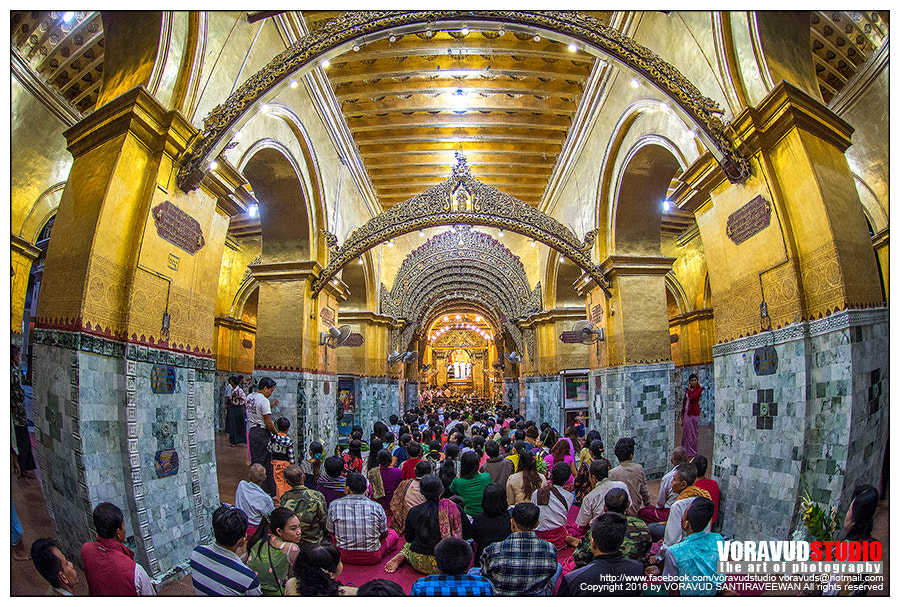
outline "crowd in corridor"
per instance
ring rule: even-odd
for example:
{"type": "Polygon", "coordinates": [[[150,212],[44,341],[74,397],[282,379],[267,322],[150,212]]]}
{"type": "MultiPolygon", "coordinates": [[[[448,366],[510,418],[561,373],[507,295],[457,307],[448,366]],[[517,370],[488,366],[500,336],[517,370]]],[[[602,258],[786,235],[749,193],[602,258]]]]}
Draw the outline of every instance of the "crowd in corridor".
{"type": "MultiPolygon", "coordinates": [[[[352,427],[347,441],[331,451],[314,439],[300,453],[293,447],[289,419],[272,417],[274,381],[263,377],[249,397],[243,393],[241,377],[234,377],[229,396],[229,441],[238,448],[247,443],[248,476],[237,485],[234,505],[222,504],[212,514],[213,542],[194,548],[190,560],[193,589],[199,596],[407,596],[395,577],[402,568],[411,568],[416,574],[409,596],[614,596],[668,594],[691,596],[734,594],[718,571],[719,488],[707,457],[682,445],[667,453],[671,466],[661,480],[657,499],[652,502],[643,466],[634,459],[636,444],[631,437],[619,437],[612,449],[616,465],[608,457],[600,433],[579,416],[560,432],[550,422],[525,419],[517,410],[485,401],[458,400],[438,392],[425,394],[412,409],[377,422],[365,433],[361,426],[352,427]],[[358,585],[341,581],[345,564],[367,568],[366,582],[358,585]]],[[[81,547],[83,569],[91,596],[154,594],[150,578],[125,545],[125,520],[120,507],[104,501],[92,513],[98,538],[81,547]]],[[[71,594],[79,575],[51,537],[34,541],[30,553],[36,568],[57,594],[71,594]]],[[[845,523],[845,539],[869,539],[879,492],[871,486],[858,487],[845,523]]]]}

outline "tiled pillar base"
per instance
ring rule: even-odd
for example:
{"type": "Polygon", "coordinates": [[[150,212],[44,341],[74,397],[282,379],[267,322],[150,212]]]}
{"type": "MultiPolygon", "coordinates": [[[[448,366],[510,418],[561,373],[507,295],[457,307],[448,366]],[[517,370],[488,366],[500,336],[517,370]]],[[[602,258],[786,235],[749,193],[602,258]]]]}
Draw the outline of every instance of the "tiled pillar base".
{"type": "Polygon", "coordinates": [[[506,378],[504,381],[504,394],[503,401],[506,406],[511,408],[515,411],[519,411],[521,410],[524,415],[524,409],[521,404],[524,399],[519,378],[506,378]]]}
{"type": "Polygon", "coordinates": [[[338,441],[337,403],[337,375],[292,371],[276,371],[264,369],[254,370],[253,378],[258,381],[267,376],[276,382],[276,387],[270,399],[280,401],[272,407],[273,422],[280,417],[286,417],[291,423],[291,435],[294,441],[295,453],[305,457],[311,441],[319,441],[324,445],[326,455],[332,454],[338,441]]]}
{"type": "MultiPolygon", "coordinates": [[[[559,427],[561,397],[560,390],[560,379],[558,375],[548,376],[526,377],[525,382],[526,387],[525,406],[525,420],[534,420],[538,425],[546,421],[554,427],[559,427]]],[[[560,432],[564,432],[565,428],[558,428],[560,432]]]]}
{"type": "Polygon", "coordinates": [[[615,443],[622,437],[632,437],[635,441],[634,461],[643,465],[647,479],[660,478],[669,470],[669,457],[674,439],[674,410],[669,401],[674,363],[654,363],[605,368],[589,372],[589,414],[588,429],[598,429],[604,444],[606,456],[614,466],[619,463],[614,454],[615,443]]]}
{"type": "Polygon", "coordinates": [[[361,426],[363,427],[364,439],[368,440],[376,421],[381,421],[387,424],[390,414],[400,414],[399,398],[400,394],[399,380],[390,378],[366,377],[357,377],[356,381],[358,397],[357,401],[357,410],[361,426]]]}
{"type": "Polygon", "coordinates": [[[79,559],[81,543],[95,539],[92,517],[93,507],[106,500],[114,503],[124,511],[127,536],[126,544],[136,552],[136,559],[157,582],[184,575],[193,546],[211,541],[210,515],[219,502],[215,459],[213,391],[214,360],[72,332],[35,330],[34,416],[38,460],[44,481],[42,489],[61,549],[71,558],[79,559]],[[153,377],[172,382],[172,393],[153,393],[153,377]]]}
{"type": "Polygon", "coordinates": [[[838,507],[841,518],[846,512],[854,486],[863,482],[878,486],[888,423],[889,321],[887,309],[840,312],[819,320],[794,324],[762,335],[748,337],[714,347],[717,406],[715,421],[713,476],[719,481],[722,494],[720,510],[724,533],[742,540],[786,539],[801,523],[797,507],[805,489],[818,504],[838,507]],[[771,346],[777,355],[777,367],[773,374],[757,375],[754,366],[754,351],[771,346]]]}

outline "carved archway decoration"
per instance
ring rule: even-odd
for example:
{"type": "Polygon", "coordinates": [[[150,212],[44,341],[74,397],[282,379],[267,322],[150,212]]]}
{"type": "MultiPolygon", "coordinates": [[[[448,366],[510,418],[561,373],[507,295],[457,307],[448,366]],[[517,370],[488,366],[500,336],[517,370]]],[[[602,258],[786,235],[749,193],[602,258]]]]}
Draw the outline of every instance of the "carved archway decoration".
{"type": "Polygon", "coordinates": [[[580,267],[610,296],[609,284],[601,269],[591,261],[590,252],[597,230],[589,231],[583,241],[579,241],[572,230],[555,219],[524,202],[487,185],[472,177],[466,159],[457,151],[453,174],[445,181],[385,211],[354,230],[342,246],[338,246],[336,237],[326,231],[326,241],[332,254],[328,265],[313,283],[311,288],[313,297],[346,265],[371,248],[396,236],[429,227],[444,225],[490,226],[504,229],[528,236],[558,251],[580,267]]]}
{"type": "Polygon", "coordinates": [[[725,112],[712,100],[704,95],[678,70],[649,49],[588,15],[573,11],[448,11],[365,11],[345,12],[297,41],[248,79],[224,102],[213,109],[204,121],[204,128],[192,142],[184,157],[177,178],[179,187],[188,192],[198,186],[210,160],[222,152],[247,119],[247,115],[262,102],[274,96],[291,76],[312,68],[320,59],[340,55],[356,43],[363,43],[395,33],[411,33],[430,28],[435,25],[458,26],[464,23],[472,27],[508,24],[510,28],[521,27],[539,31],[551,38],[556,37],[583,43],[587,51],[609,59],[638,73],[674,103],[697,127],[698,135],[721,164],[728,180],[742,183],[750,174],[750,164],[738,151],[726,133],[726,125],[719,116],[725,112]]]}
{"type": "Polygon", "coordinates": [[[434,318],[436,309],[443,309],[453,304],[490,310],[496,335],[501,326],[507,331],[517,345],[523,345],[521,334],[514,321],[542,310],[540,282],[531,290],[524,267],[520,259],[501,243],[489,235],[464,227],[434,236],[409,254],[402,262],[391,290],[382,286],[380,312],[405,321],[405,326],[392,337],[392,346],[404,351],[416,334],[426,328],[434,318]]]}

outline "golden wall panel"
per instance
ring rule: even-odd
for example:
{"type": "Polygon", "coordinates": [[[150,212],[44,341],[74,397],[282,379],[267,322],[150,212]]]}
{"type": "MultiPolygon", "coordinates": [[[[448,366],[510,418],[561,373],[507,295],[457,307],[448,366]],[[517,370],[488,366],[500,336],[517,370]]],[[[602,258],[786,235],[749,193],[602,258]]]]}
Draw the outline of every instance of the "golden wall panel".
{"type": "Polygon", "coordinates": [[[265,280],[260,281],[255,368],[262,369],[267,368],[276,369],[303,370],[304,326],[317,321],[306,321],[310,302],[304,298],[305,281],[300,280],[286,281],[265,280]]]}
{"type": "Polygon", "coordinates": [[[96,106],[101,106],[137,86],[148,87],[159,49],[162,20],[162,14],[158,11],[103,11],[104,47],[103,81],[96,106]]]}
{"type": "Polygon", "coordinates": [[[11,263],[12,271],[10,291],[11,329],[12,333],[21,334],[24,315],[24,309],[30,272],[32,265],[32,259],[15,251],[11,251],[11,263]]]}

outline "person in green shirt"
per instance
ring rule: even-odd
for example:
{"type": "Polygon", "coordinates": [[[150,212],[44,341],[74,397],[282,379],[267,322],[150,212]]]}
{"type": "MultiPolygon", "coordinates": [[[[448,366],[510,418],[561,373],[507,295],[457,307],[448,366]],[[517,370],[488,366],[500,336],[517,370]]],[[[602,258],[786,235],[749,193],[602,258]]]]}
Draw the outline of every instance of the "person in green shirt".
{"type": "Polygon", "coordinates": [[[468,451],[461,456],[460,463],[460,475],[453,480],[449,487],[451,493],[462,497],[466,502],[465,513],[470,516],[483,512],[482,501],[485,487],[492,482],[489,474],[485,472],[478,472],[480,461],[479,455],[474,451],[468,451]]]}
{"type": "Polygon", "coordinates": [[[299,553],[300,530],[298,517],[290,510],[283,507],[274,509],[268,517],[263,515],[259,525],[247,545],[247,566],[256,573],[264,596],[284,596],[284,590],[291,571],[299,553]]]}

